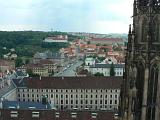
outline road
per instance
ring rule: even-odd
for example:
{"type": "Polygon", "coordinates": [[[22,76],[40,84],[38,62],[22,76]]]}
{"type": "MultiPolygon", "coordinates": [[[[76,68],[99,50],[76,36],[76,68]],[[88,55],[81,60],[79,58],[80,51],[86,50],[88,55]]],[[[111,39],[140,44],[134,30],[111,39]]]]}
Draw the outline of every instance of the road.
{"type": "Polygon", "coordinates": [[[75,62],[74,61],[73,65],[70,65],[70,67],[64,67],[64,70],[61,72],[55,75],[56,76],[76,76],[76,73],[75,72],[77,67],[81,66],[83,63],[83,61],[79,61],[79,60],[75,62]]]}

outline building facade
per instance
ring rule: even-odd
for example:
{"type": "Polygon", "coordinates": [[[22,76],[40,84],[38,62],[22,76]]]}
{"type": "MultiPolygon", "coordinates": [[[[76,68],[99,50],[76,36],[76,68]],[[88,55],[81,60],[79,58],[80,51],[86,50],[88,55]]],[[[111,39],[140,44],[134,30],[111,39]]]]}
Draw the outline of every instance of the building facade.
{"type": "Polygon", "coordinates": [[[122,87],[121,91],[120,108],[120,120],[160,120],[160,21],[160,1],[158,0],[134,0],[133,24],[133,30],[131,30],[131,25],[130,27],[128,37],[128,43],[126,55],[126,60],[125,73],[122,87]]]}
{"type": "Polygon", "coordinates": [[[58,35],[54,37],[49,37],[45,38],[44,42],[52,43],[56,43],[54,42],[59,43],[67,43],[68,41],[68,36],[66,34],[65,36],[61,35],[58,35]]]}
{"type": "Polygon", "coordinates": [[[120,91],[120,86],[122,81],[122,77],[63,77],[51,77],[53,78],[46,77],[38,78],[25,78],[20,82],[16,80],[14,80],[15,85],[16,83],[17,89],[17,100],[20,101],[32,101],[41,102],[43,94],[47,96],[48,102],[53,102],[55,107],[60,110],[74,110],[72,109],[83,110],[87,109],[94,110],[115,110],[118,108],[120,91]]]}
{"type": "MultiPolygon", "coordinates": [[[[89,72],[91,72],[91,74],[102,73],[103,73],[104,76],[110,76],[110,72],[111,64],[94,64],[96,65],[91,65],[89,68],[89,72]]],[[[116,76],[123,76],[124,68],[125,65],[123,64],[114,64],[115,77],[116,76]]]]}

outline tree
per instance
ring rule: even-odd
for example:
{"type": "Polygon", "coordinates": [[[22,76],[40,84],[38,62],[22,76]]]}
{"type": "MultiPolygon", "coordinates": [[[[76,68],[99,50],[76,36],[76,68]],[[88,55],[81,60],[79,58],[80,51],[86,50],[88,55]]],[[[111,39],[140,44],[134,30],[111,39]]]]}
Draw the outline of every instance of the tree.
{"type": "Polygon", "coordinates": [[[98,60],[101,61],[105,60],[105,57],[98,57],[98,60]]]}
{"type": "Polygon", "coordinates": [[[97,73],[93,75],[95,76],[104,76],[104,74],[103,73],[97,72],[97,73]]]}
{"type": "Polygon", "coordinates": [[[17,58],[15,61],[15,67],[19,67],[23,65],[23,62],[21,58],[17,58]]]}
{"type": "Polygon", "coordinates": [[[25,64],[27,64],[31,61],[28,59],[27,59],[25,60],[25,64]]]}
{"type": "Polygon", "coordinates": [[[110,76],[115,76],[115,73],[113,61],[110,67],[110,76]]]}

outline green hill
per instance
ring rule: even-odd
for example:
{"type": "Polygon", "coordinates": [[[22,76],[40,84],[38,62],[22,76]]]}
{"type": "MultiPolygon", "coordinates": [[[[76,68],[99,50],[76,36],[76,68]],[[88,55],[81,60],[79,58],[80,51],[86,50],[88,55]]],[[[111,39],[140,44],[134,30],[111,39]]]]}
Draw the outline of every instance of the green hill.
{"type": "MultiPolygon", "coordinates": [[[[0,55],[1,57],[5,54],[9,52],[9,49],[13,48],[15,49],[15,53],[20,57],[32,57],[34,53],[38,52],[42,52],[46,50],[56,51],[57,52],[60,48],[64,47],[68,47],[69,43],[43,43],[43,41],[46,37],[51,36],[60,35],[67,35],[67,33],[61,32],[51,32],[33,31],[14,31],[10,32],[4,31],[0,31],[0,55]],[[4,49],[5,46],[8,49],[4,49]]],[[[71,41],[72,41],[78,38],[77,36],[69,35],[68,36],[68,40],[71,41]]]]}

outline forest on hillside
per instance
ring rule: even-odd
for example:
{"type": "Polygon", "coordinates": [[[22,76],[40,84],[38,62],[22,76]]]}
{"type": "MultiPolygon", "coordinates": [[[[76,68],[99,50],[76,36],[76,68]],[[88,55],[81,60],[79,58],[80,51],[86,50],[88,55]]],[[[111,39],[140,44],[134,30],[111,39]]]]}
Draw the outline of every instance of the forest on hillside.
{"type": "MultiPolygon", "coordinates": [[[[9,49],[13,48],[15,49],[15,53],[20,57],[31,57],[37,52],[42,52],[46,50],[49,50],[57,52],[60,48],[65,47],[63,48],[68,47],[69,43],[44,43],[43,41],[46,37],[51,36],[60,35],[67,35],[67,33],[63,32],[51,32],[33,31],[14,31],[10,32],[4,31],[0,31],[0,57],[1,57],[9,52],[9,49]],[[5,48],[7,49],[4,49],[5,48]]],[[[77,36],[69,35],[68,36],[68,40],[71,41],[72,41],[78,38],[77,36]]]]}

